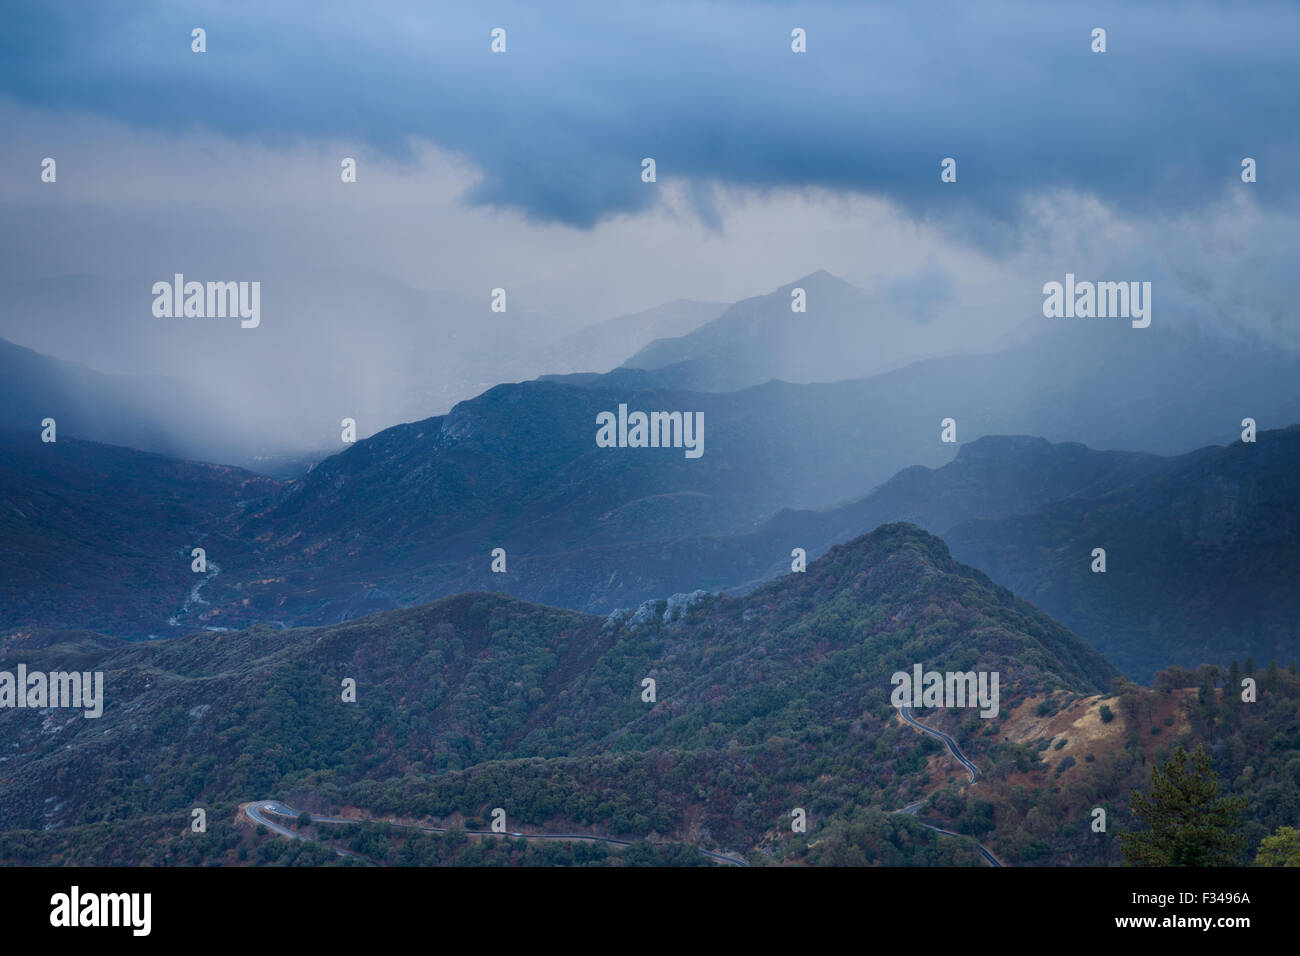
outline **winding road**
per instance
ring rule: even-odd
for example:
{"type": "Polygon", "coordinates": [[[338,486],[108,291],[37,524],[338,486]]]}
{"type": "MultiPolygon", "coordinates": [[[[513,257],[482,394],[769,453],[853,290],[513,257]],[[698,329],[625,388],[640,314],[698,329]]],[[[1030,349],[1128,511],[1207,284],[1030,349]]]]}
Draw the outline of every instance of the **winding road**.
{"type": "MultiPolygon", "coordinates": [[[[304,840],[308,838],[273,819],[295,821],[300,812],[278,801],[262,800],[243,805],[242,811],[250,820],[288,838],[304,840]]],[[[532,841],[562,841],[600,843],[613,846],[630,847],[635,842],[586,834],[561,833],[557,834],[463,830],[467,837],[509,837],[532,841]]],[[[975,782],[980,775],[979,769],[965,754],[951,736],[922,724],[912,715],[910,706],[899,708],[901,718],[912,727],[943,742],[951,755],[970,775],[970,783],[975,782]]],[[[343,825],[353,823],[384,823],[390,826],[436,833],[447,833],[449,828],[412,824],[404,824],[369,818],[349,819],[312,815],[312,824],[343,825]]],[[[718,863],[731,866],[745,867],[749,865],[743,858],[696,848],[700,854],[718,863]]],[[[985,846],[975,843],[981,855],[990,866],[1003,867],[999,859],[985,846]]],[[[925,822],[917,818],[917,824],[941,834],[958,837],[963,835],[925,822]]],[[[894,812],[915,817],[924,801],[916,801],[894,812]]],[[[334,847],[339,855],[370,862],[367,857],[334,847]]],[[[654,845],[674,845],[665,840],[654,845]]]]}
{"type": "Polygon", "coordinates": [[[952,756],[965,768],[970,775],[970,782],[974,782],[979,777],[979,771],[975,764],[967,758],[953,738],[946,734],[922,724],[913,717],[910,705],[899,708],[901,718],[914,727],[944,743],[952,756]]]}
{"type": "MultiPolygon", "coordinates": [[[[295,821],[300,812],[277,801],[265,800],[247,804],[242,810],[250,819],[284,836],[296,839],[307,839],[300,834],[273,821],[271,816],[295,821]]],[[[623,847],[633,846],[636,842],[586,834],[558,834],[486,831],[465,829],[461,832],[472,837],[509,837],[532,841],[558,841],[600,843],[623,847]]],[[[404,824],[367,818],[347,819],[313,815],[312,824],[330,824],[383,823],[390,826],[436,833],[447,833],[449,828],[410,824],[404,824]]],[[[697,852],[715,862],[730,866],[749,867],[743,858],[697,848],[697,852]]],[[[356,854],[335,848],[340,855],[363,859],[356,854]]],[[[654,846],[680,845],[672,841],[654,842],[654,846]]]]}
{"type": "MultiPolygon", "coordinates": [[[[945,744],[949,752],[963,767],[970,775],[970,782],[974,783],[980,774],[978,767],[967,757],[953,738],[946,734],[922,724],[913,717],[910,706],[904,706],[899,709],[901,718],[907,723],[924,733],[938,739],[945,744]]],[[[988,848],[977,842],[976,845],[981,855],[988,864],[994,867],[1004,866],[988,848]]],[[[915,817],[923,801],[917,801],[893,812],[915,817]]],[[[963,835],[924,822],[918,818],[917,823],[938,833],[955,837],[963,835]]]]}

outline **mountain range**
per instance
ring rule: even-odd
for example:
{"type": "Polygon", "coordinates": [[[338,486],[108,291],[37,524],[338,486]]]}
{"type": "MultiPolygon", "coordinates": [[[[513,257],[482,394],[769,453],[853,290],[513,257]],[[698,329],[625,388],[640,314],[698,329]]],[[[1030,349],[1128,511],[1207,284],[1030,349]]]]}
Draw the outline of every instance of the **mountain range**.
{"type": "MultiPolygon", "coordinates": [[[[684,863],[701,849],[764,864],[980,864],[977,839],[1008,864],[1118,862],[1112,834],[1135,825],[1125,797],[1173,742],[1211,744],[1233,775],[1225,786],[1250,798],[1244,832],[1253,847],[1300,803],[1300,779],[1293,776],[1300,679],[1294,669],[1257,671],[1260,704],[1244,708],[1215,688],[1224,671],[1170,672],[1157,690],[1126,685],[1103,656],[1040,611],[951,557],[942,540],[901,522],[880,527],[743,596],[678,595],[604,617],[535,605],[497,594],[471,593],[323,627],[202,632],[164,641],[126,642],[83,631],[20,630],[0,639],[0,669],[102,671],[106,701],[99,719],[61,709],[0,709],[0,727],[15,746],[0,761],[0,861],[110,864],[331,862],[239,822],[238,806],[272,796],[314,814],[446,826],[446,835],[413,838],[382,823],[305,831],[314,839],[389,864],[564,861],[529,849],[528,834],[559,833],[681,845],[684,863]],[[893,673],[915,667],[999,674],[999,712],[990,720],[954,707],[918,711],[928,726],[948,732],[980,771],[974,785],[941,744],[901,722],[892,703],[893,673]],[[482,828],[496,807],[525,838],[485,843],[465,854],[463,829],[482,828]],[[1086,825],[1096,805],[1108,808],[1111,830],[1100,839],[1086,825]],[[207,812],[207,833],[187,830],[195,808],[207,812]],[[792,809],[806,813],[806,833],[790,826],[792,809]],[[942,837],[904,807],[958,835],[942,837]]],[[[630,850],[585,858],[588,863],[666,862],[664,856],[630,850]]]]}
{"type": "MultiPolygon", "coordinates": [[[[560,373],[488,388],[439,415],[381,429],[315,461],[251,470],[184,459],[226,432],[185,381],[106,375],[6,344],[0,427],[0,669],[103,671],[107,698],[100,719],[54,708],[0,709],[11,752],[0,757],[0,861],[128,863],[281,861],[284,846],[237,823],[241,803],[273,797],[313,811],[477,829],[498,805],[520,830],[614,836],[635,848],[563,857],[566,862],[708,862],[700,850],[758,863],[978,863],[991,843],[1007,862],[1118,862],[1117,848],[1078,823],[1098,804],[1131,824],[1125,797],[1169,742],[1205,742],[1249,799],[1252,846],[1300,804],[1291,747],[1251,748],[1261,740],[1295,740],[1300,675],[1280,668],[1300,653],[1296,568],[1300,401],[1294,356],[1185,327],[1059,324],[1016,332],[998,351],[903,361],[924,339],[905,330],[868,357],[833,347],[869,318],[874,298],[821,272],[736,306],[680,301],[547,344],[497,328],[483,335],[560,373]],[[999,714],[990,721],[949,708],[925,716],[981,768],[974,787],[935,740],[902,723],[890,702],[891,674],[916,667],[1000,674],[999,714]],[[676,448],[601,447],[598,417],[631,411],[702,415],[701,456],[676,448]],[[1260,706],[1242,711],[1227,673],[1234,660],[1261,683],[1260,706]],[[177,838],[194,806],[212,810],[212,834],[177,838]],[[807,291],[810,313],[790,312],[790,289],[807,291]],[[810,814],[808,834],[789,830],[792,807],[810,814]],[[57,442],[39,440],[44,416],[59,419],[57,442]],[[1244,417],[1259,422],[1254,442],[1240,440],[1244,417]],[[638,352],[615,369],[620,341],[638,352]]],[[[353,825],[331,846],[389,862],[557,862],[531,845],[397,839],[381,824],[353,825]]],[[[441,383],[453,392],[491,364],[441,383]]],[[[332,857],[294,848],[289,858],[319,863],[332,857]]]]}
{"type": "MultiPolygon", "coordinates": [[[[1289,357],[1191,332],[1096,325],[1052,328],[995,353],[922,361],[880,376],[830,383],[767,382],[735,393],[681,391],[663,386],[664,370],[627,368],[496,386],[441,416],[383,430],[323,460],[300,478],[280,482],[219,468],[234,493],[193,495],[189,509],[159,515],[155,503],[160,473],[210,476],[214,470],[75,442],[76,411],[68,411],[59,436],[75,453],[35,447],[37,428],[4,436],[7,545],[0,554],[9,586],[0,627],[87,625],[134,638],[197,627],[326,624],[480,588],[599,614],[681,590],[745,590],[790,568],[795,547],[813,557],[884,522],[907,520],[946,538],[957,556],[1032,599],[1143,680],[1170,662],[1189,667],[1224,654],[1286,660],[1296,655],[1294,602],[1280,583],[1295,560],[1289,549],[1295,432],[1267,427],[1300,411],[1289,357]],[[620,407],[703,413],[704,453],[694,460],[675,449],[598,448],[596,415],[620,407]],[[80,567],[108,560],[130,593],[99,592],[80,567]],[[1002,426],[1012,433],[1094,437],[1102,452],[1075,442],[979,435],[1002,426]],[[197,579],[178,555],[204,543],[215,568],[197,579]],[[106,558],[104,549],[127,533],[114,513],[155,518],[106,558]],[[1248,412],[1262,424],[1259,442],[1228,445],[1248,412]],[[1092,547],[1107,547],[1110,565],[1105,576],[1088,571],[1092,547]],[[40,487],[61,496],[62,509],[29,507],[40,487]],[[956,445],[939,440],[942,417],[955,417],[956,445]],[[1256,547],[1266,547],[1270,564],[1252,569],[1256,547]],[[497,548],[504,549],[504,574],[491,570],[497,548]],[[1185,453],[1213,432],[1215,447],[1185,453]],[[63,525],[89,528],[80,538],[63,525]]],[[[32,385],[11,390],[25,405],[11,413],[30,422],[50,394],[87,391],[99,380],[74,368],[42,378],[43,357],[18,349],[32,385]]],[[[699,341],[789,303],[780,289],[684,336],[699,341]]],[[[659,318],[686,327],[718,306],[678,302],[659,318]]],[[[820,273],[800,281],[816,292],[839,282],[820,273]]],[[[774,324],[754,319],[749,326],[761,343],[774,324]]],[[[642,330],[656,318],[630,318],[642,330]]]]}
{"type": "MultiPolygon", "coordinates": [[[[790,799],[828,817],[902,786],[911,793],[910,774],[931,750],[923,736],[891,726],[890,674],[921,662],[934,669],[998,669],[1002,709],[1052,689],[1094,694],[1117,675],[1099,654],[1031,606],[951,558],[942,542],[910,525],[885,526],[744,597],[686,596],[603,618],[476,592],[322,628],[201,633],[159,642],[123,642],[77,633],[39,631],[11,634],[0,646],[0,668],[102,670],[107,704],[97,720],[73,711],[0,710],[5,739],[15,743],[0,777],[0,828],[37,830],[82,827],[113,817],[187,815],[191,806],[258,797],[303,787],[329,792],[416,776],[509,765],[511,793],[482,794],[483,800],[505,802],[522,826],[573,817],[557,794],[534,808],[525,796],[550,776],[550,761],[581,761],[579,776],[606,775],[622,756],[667,760],[678,768],[658,783],[665,793],[652,828],[684,834],[700,808],[707,843],[748,850],[773,829],[790,799]],[[729,791],[719,805],[701,799],[701,787],[729,791]],[[346,677],[356,681],[355,705],[339,691],[346,677]],[[656,682],[655,701],[642,700],[645,677],[656,682]],[[750,811],[729,805],[748,789],[750,811]],[[752,790],[763,778],[773,782],[756,801],[752,790]],[[685,772],[698,763],[712,780],[685,772]]],[[[592,808],[589,823],[615,827],[614,809],[592,808]]],[[[486,812],[487,807],[460,805],[461,813],[486,812]]]]}
{"type": "Polygon", "coordinates": [[[548,373],[607,370],[656,337],[683,334],[719,315],[726,304],[682,300],[590,325],[580,319],[534,312],[520,299],[509,300],[505,312],[492,312],[486,290],[482,299],[411,288],[380,276],[331,274],[283,277],[263,285],[263,320],[255,330],[220,319],[162,319],[151,315],[151,283],[172,275],[120,277],[111,281],[83,274],[0,284],[0,427],[24,428],[48,416],[64,419],[65,435],[284,474],[304,458],[337,449],[342,419],[352,418],[362,438],[392,425],[440,413],[496,384],[548,373]]]}

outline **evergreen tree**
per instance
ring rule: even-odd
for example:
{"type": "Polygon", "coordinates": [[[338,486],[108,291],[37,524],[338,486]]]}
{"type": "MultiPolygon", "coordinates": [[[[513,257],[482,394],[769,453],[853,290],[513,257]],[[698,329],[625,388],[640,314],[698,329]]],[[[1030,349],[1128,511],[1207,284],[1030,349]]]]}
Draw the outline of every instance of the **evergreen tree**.
{"type": "Polygon", "coordinates": [[[1167,762],[1154,768],[1152,774],[1152,791],[1149,795],[1134,791],[1130,798],[1130,808],[1149,829],[1118,835],[1129,866],[1213,866],[1236,865],[1244,843],[1238,828],[1248,802],[1243,797],[1219,797],[1219,779],[1212,768],[1209,755],[1200,747],[1190,756],[1179,746],[1167,762]]]}

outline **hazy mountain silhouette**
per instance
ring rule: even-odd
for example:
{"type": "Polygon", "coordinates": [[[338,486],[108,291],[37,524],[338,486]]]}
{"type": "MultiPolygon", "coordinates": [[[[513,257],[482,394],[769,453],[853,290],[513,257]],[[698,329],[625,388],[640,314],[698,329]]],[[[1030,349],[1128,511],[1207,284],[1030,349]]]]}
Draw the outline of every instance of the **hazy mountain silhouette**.
{"type": "MultiPolygon", "coordinates": [[[[607,371],[654,337],[684,333],[716,316],[726,305],[682,300],[586,327],[576,318],[530,312],[525,297],[510,298],[506,312],[491,312],[489,300],[412,288],[377,275],[337,273],[285,276],[262,286],[262,321],[256,329],[241,329],[237,319],[153,317],[151,283],[170,274],[109,279],[78,275],[0,284],[0,333],[38,352],[87,365],[58,386],[73,390],[76,377],[114,384],[96,390],[89,408],[104,406],[94,428],[82,437],[206,460],[263,467],[257,456],[299,457],[338,448],[342,418],[352,418],[362,438],[386,427],[439,414],[497,384],[556,372],[607,371]],[[122,414],[100,399],[108,393],[129,408],[122,414]]],[[[28,376],[36,382],[54,377],[38,369],[28,376]]],[[[225,278],[196,273],[192,279],[225,278]]]]}
{"type": "Polygon", "coordinates": [[[1257,441],[1204,449],[1163,462],[1160,467],[1106,491],[1083,492],[1025,514],[959,524],[944,534],[955,554],[1062,620],[1129,674],[1145,680],[1171,663],[1191,668],[1203,662],[1250,658],[1287,664],[1300,657],[1300,590],[1293,585],[1300,570],[1300,426],[1257,433],[1257,441]],[[1094,548],[1106,550],[1106,573],[1092,572],[1094,548]]]}
{"type": "Polygon", "coordinates": [[[604,373],[620,365],[629,353],[657,339],[686,334],[718,317],[728,306],[724,303],[676,300],[644,311],[603,321],[574,332],[546,350],[546,367],[551,374],[578,372],[604,373]]]}
{"type": "Polygon", "coordinates": [[[864,377],[896,366],[926,350],[918,326],[897,315],[883,315],[880,300],[825,271],[818,271],[768,293],[737,302],[715,319],[684,335],[654,341],[623,362],[624,367],[660,371],[659,381],[673,388],[726,393],[777,379],[793,382],[825,382],[864,377]],[[806,312],[792,312],[792,290],[804,289],[806,312]]]}

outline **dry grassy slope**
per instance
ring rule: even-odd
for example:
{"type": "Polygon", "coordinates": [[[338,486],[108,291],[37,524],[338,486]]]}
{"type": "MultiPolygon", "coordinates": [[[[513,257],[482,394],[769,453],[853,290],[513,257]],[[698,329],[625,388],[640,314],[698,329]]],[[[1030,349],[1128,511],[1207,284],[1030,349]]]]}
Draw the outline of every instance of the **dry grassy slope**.
{"type": "Polygon", "coordinates": [[[1147,692],[1156,703],[1150,721],[1142,720],[1134,727],[1113,695],[1081,697],[1064,706],[1055,714],[1040,717],[1037,706],[1045,699],[1042,695],[1030,697],[1007,712],[1002,724],[1002,735],[1013,742],[1034,746],[1045,738],[1051,742],[1044,756],[1049,769],[1017,775],[1020,779],[1010,778],[1007,784],[1043,785],[1049,774],[1067,755],[1075,758],[1076,764],[1062,773],[1060,780],[1068,786],[1072,775],[1078,772],[1088,754],[1098,756],[1113,749],[1123,748],[1132,730],[1149,735],[1151,726],[1159,726],[1166,739],[1184,734],[1190,731],[1183,702],[1197,693],[1194,687],[1163,694],[1147,692]],[[1115,717],[1108,723],[1102,720],[1100,710],[1101,704],[1107,704],[1115,717]],[[1066,743],[1059,750],[1054,749],[1063,737],[1066,743]],[[1166,725],[1165,719],[1172,719],[1172,724],[1166,725]]]}
{"type": "MultiPolygon", "coordinates": [[[[1185,701],[1197,694],[1197,688],[1184,688],[1161,694],[1146,688],[1140,691],[1149,709],[1136,722],[1128,717],[1115,695],[1074,696],[1061,691],[1034,695],[1003,711],[999,719],[999,736],[1011,742],[1036,748],[1045,740],[1048,746],[1040,752],[1044,767],[994,780],[983,777],[969,785],[966,770],[944,749],[928,757],[926,768],[931,784],[926,797],[950,785],[960,788],[971,787],[967,794],[1005,806],[1012,788],[1061,788],[1067,791],[1087,772],[1087,757],[1100,758],[1112,751],[1123,750],[1134,733],[1148,756],[1159,747],[1190,732],[1185,701]],[[1059,701],[1060,710],[1051,714],[1039,714],[1039,706],[1049,695],[1059,701]],[[1066,757],[1074,757],[1074,764],[1058,775],[1055,771],[1066,757]],[[1108,705],[1114,717],[1108,722],[1101,720],[1101,705],[1108,705]],[[1159,727],[1159,734],[1152,734],[1153,727],[1159,727]]],[[[926,722],[940,729],[954,730],[947,721],[931,719],[926,722]]],[[[996,832],[983,841],[997,853],[999,842],[996,832]]],[[[978,753],[967,753],[986,772],[987,764],[978,753]]],[[[925,816],[936,817],[932,807],[923,811],[925,816]]]]}
{"type": "MultiPolygon", "coordinates": [[[[1132,730],[1147,736],[1152,726],[1159,726],[1164,739],[1177,737],[1190,731],[1183,702],[1197,693],[1196,688],[1183,688],[1167,693],[1155,693],[1146,688],[1143,694],[1155,702],[1150,721],[1144,717],[1133,727],[1114,695],[1095,695],[1076,698],[1051,715],[1040,715],[1037,710],[1046,697],[1068,698],[1064,692],[1029,696],[1017,705],[1002,711],[999,724],[1002,738],[1016,743],[1033,746],[1046,739],[1050,747],[1044,753],[1047,769],[1007,777],[1007,785],[1021,784],[1029,786],[1043,785],[1052,771],[1067,756],[1074,756],[1077,764],[1060,775],[1066,783],[1088,754],[1096,756],[1124,747],[1132,730]],[[1109,723],[1102,721],[1100,707],[1108,704],[1114,716],[1109,723]],[[1063,737],[1066,742],[1059,750],[1055,748],[1063,737]]],[[[968,775],[945,750],[929,757],[927,769],[940,785],[949,780],[964,781],[968,775]]],[[[944,730],[943,721],[926,721],[944,730]]],[[[968,754],[980,766],[979,754],[968,754]]]]}

